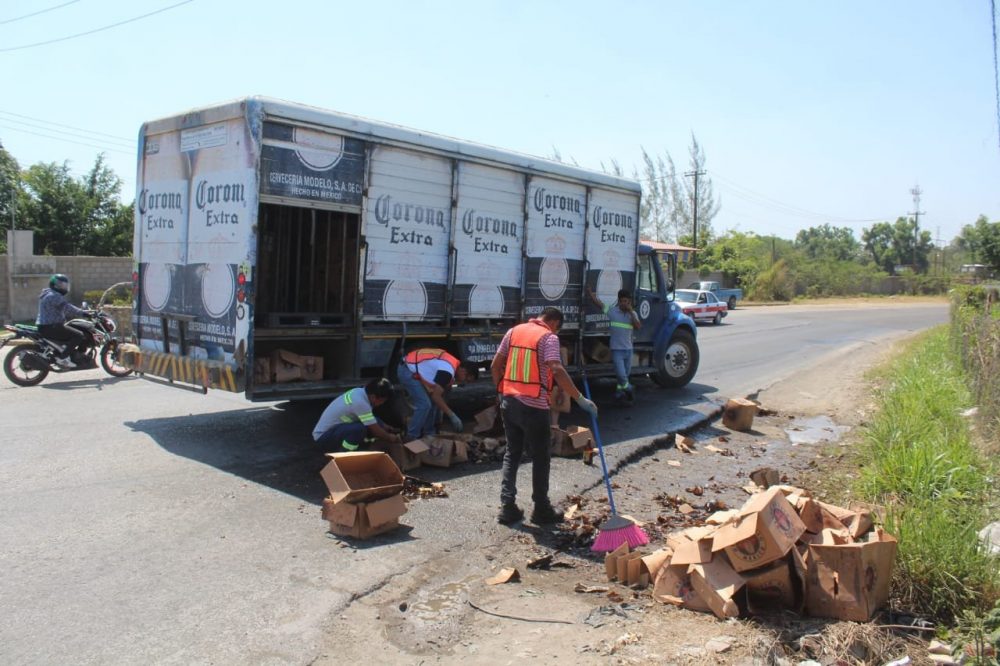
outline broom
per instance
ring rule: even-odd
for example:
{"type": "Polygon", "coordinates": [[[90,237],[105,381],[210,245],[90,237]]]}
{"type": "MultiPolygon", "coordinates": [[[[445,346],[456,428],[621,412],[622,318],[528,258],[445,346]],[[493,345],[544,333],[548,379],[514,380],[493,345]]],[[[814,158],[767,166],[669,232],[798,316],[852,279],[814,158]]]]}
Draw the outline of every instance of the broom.
{"type": "MultiPolygon", "coordinates": [[[[601,463],[604,482],[606,487],[611,513],[611,517],[600,526],[599,533],[591,547],[592,552],[611,552],[625,542],[632,548],[650,543],[648,536],[633,520],[617,514],[596,416],[592,414],[591,419],[592,428],[601,463]]],[[[591,398],[586,372],[584,370],[582,374],[585,394],[588,400],[591,398]]]]}

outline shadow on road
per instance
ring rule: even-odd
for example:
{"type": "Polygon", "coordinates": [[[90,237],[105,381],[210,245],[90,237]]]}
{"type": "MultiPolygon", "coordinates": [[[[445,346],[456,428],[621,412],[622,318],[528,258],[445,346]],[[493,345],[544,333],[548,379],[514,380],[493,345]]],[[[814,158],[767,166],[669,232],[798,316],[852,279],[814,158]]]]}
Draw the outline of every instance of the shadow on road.
{"type": "MultiPolygon", "coordinates": [[[[313,443],[311,432],[328,400],[279,403],[221,412],[129,421],[124,424],[134,431],[144,433],[165,450],[319,506],[327,490],[318,472],[327,463],[325,452],[313,443]]],[[[601,411],[599,426],[603,445],[610,451],[623,442],[670,434],[670,424],[689,420],[698,414],[691,406],[703,402],[702,391],[713,388],[691,385],[680,391],[664,391],[648,381],[639,382],[634,407],[614,406],[614,382],[594,381],[591,387],[601,411]]],[[[463,464],[449,468],[420,467],[411,473],[423,479],[444,482],[500,469],[499,462],[463,464]]],[[[590,427],[589,418],[577,409],[560,419],[563,426],[574,424],[590,427]]]]}

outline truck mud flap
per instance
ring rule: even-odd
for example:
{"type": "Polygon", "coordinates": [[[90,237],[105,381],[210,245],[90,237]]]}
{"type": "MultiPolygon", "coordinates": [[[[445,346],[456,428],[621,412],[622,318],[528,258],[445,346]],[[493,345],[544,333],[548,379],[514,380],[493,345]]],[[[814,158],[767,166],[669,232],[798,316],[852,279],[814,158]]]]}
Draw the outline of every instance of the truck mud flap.
{"type": "Polygon", "coordinates": [[[130,368],[140,375],[152,375],[172,382],[178,382],[196,386],[205,390],[218,389],[233,392],[240,392],[237,368],[224,362],[189,358],[167,353],[144,350],[134,345],[128,344],[121,347],[121,352],[124,365],[130,368]]]}

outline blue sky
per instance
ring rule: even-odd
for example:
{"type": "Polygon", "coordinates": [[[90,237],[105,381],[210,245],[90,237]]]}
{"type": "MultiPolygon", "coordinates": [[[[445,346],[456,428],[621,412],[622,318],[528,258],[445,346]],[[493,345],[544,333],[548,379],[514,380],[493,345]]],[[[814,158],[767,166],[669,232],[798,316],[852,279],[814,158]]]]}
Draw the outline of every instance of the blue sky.
{"type": "Polygon", "coordinates": [[[685,171],[692,132],[702,146],[721,209],[712,223],[717,233],[730,229],[793,238],[799,229],[825,224],[861,229],[914,211],[911,188],[921,188],[921,226],[946,243],[981,214],[1000,221],[1000,164],[990,0],[846,0],[838,3],[758,1],[442,1],[288,2],[182,0],[8,0],[0,4],[0,141],[22,166],[68,160],[75,174],[87,172],[99,151],[124,181],[123,200],[132,201],[135,184],[135,138],[141,122],[224,100],[259,94],[351,113],[535,155],[561,155],[591,169],[615,159],[629,171],[640,163],[640,147],[655,155],[668,151],[685,171]],[[32,46],[163,10],[155,15],[81,37],[32,46]]]}

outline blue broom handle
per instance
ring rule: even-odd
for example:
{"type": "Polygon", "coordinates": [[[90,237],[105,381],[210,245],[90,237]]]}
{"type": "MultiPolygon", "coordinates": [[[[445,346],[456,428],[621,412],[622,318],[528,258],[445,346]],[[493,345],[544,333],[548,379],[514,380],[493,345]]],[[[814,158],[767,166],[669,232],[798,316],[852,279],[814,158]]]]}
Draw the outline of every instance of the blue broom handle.
{"type": "MultiPolygon", "coordinates": [[[[598,450],[603,472],[603,476],[607,492],[612,516],[617,514],[604,453],[597,422],[596,416],[590,413],[593,433],[598,450]]],[[[586,372],[583,370],[582,375],[583,380],[585,397],[590,401],[591,397],[586,372]]]]}

